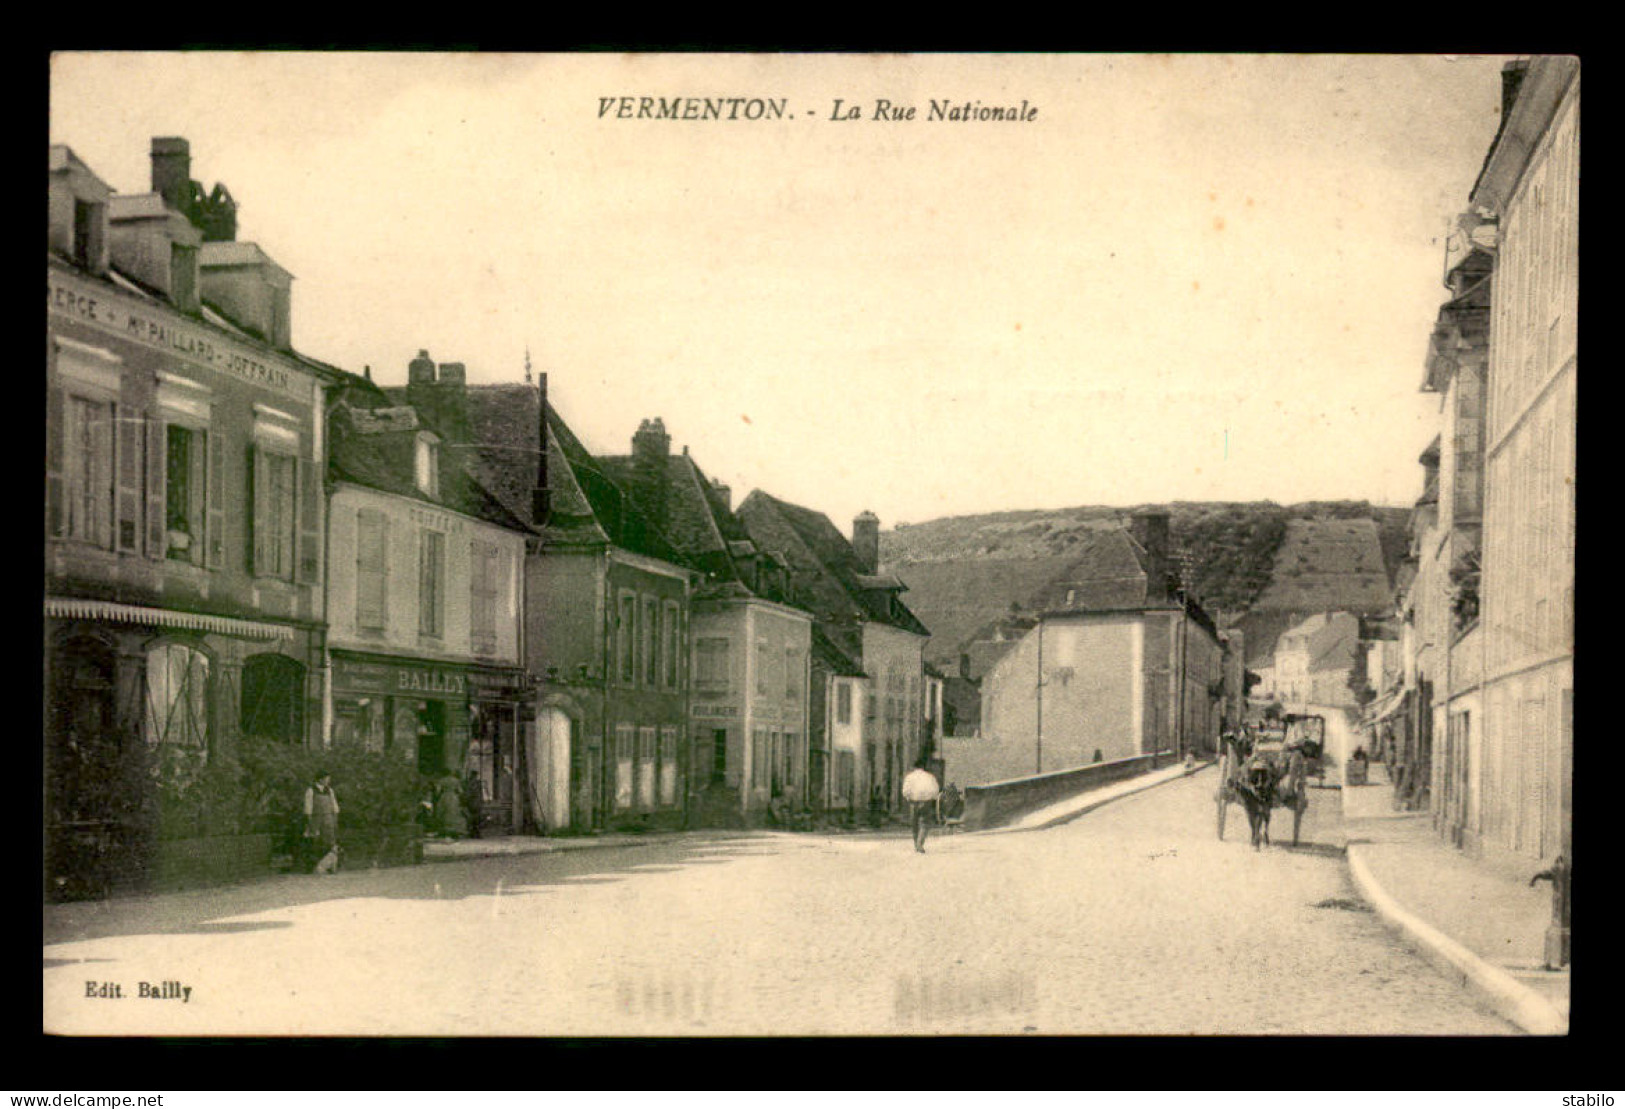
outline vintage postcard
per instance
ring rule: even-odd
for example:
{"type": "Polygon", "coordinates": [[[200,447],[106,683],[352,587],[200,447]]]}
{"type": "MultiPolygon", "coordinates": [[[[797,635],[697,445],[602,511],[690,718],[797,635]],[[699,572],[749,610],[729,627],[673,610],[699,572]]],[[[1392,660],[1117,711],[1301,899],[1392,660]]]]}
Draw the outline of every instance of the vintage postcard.
{"type": "Polygon", "coordinates": [[[68,1036],[1550,1035],[1568,1030],[1580,61],[1547,55],[340,53],[57,53],[50,74],[45,514],[43,1029],[68,1036]]]}

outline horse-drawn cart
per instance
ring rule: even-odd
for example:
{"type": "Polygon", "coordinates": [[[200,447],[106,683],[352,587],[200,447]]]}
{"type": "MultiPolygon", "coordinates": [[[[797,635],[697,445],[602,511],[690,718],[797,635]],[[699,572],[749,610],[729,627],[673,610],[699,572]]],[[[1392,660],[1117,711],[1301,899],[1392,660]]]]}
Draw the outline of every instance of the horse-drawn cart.
{"type": "Polygon", "coordinates": [[[1225,736],[1217,794],[1217,831],[1220,841],[1224,837],[1227,809],[1231,803],[1240,803],[1247,812],[1252,846],[1256,849],[1269,842],[1268,829],[1271,810],[1278,807],[1291,809],[1293,816],[1293,846],[1298,844],[1302,818],[1308,806],[1308,759],[1302,743],[1291,743],[1285,731],[1263,731],[1249,737],[1225,736]]]}

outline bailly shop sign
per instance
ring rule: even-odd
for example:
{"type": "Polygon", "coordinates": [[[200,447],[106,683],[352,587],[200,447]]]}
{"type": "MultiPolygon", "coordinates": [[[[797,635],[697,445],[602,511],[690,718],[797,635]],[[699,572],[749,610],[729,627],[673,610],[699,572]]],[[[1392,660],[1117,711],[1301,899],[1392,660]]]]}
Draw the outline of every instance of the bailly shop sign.
{"type": "Polygon", "coordinates": [[[333,662],[333,678],[335,686],[351,691],[381,694],[419,694],[436,697],[463,697],[468,693],[468,676],[464,671],[443,667],[419,666],[335,658],[333,662]]]}

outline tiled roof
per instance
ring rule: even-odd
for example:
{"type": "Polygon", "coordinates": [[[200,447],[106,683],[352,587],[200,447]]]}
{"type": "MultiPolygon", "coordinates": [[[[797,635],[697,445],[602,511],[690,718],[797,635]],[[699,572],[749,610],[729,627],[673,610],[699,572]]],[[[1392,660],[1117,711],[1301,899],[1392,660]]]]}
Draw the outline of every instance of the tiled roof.
{"type": "Polygon", "coordinates": [[[781,557],[790,569],[793,602],[814,614],[838,645],[856,657],[861,656],[861,621],[878,622],[927,637],[930,633],[894,593],[883,589],[866,589],[859,583],[869,569],[859,560],[850,543],[824,514],[777,499],[756,489],[742,502],[737,517],[758,546],[781,557]]]}
{"type": "Polygon", "coordinates": [[[856,677],[866,677],[865,671],[847,652],[837,645],[823,630],[818,622],[814,620],[811,630],[811,645],[813,658],[824,664],[831,672],[839,676],[856,677]]]}
{"type": "MultiPolygon", "coordinates": [[[[614,545],[626,550],[679,565],[682,561],[672,545],[636,510],[627,494],[584,447],[551,404],[547,412],[548,487],[551,493],[549,520],[539,531],[545,542],[557,546],[614,545]]],[[[530,385],[471,385],[464,392],[469,440],[456,451],[519,519],[532,523],[539,436],[539,391],[530,385]]]]}
{"type": "Polygon", "coordinates": [[[1038,599],[1038,606],[1047,611],[1079,611],[1132,608],[1144,605],[1148,597],[1145,551],[1124,529],[1097,531],[1085,538],[1080,549],[1073,553],[1073,563],[1047,586],[1038,599]]]}
{"type": "Polygon", "coordinates": [[[513,530],[528,530],[527,525],[491,494],[451,451],[439,450],[438,494],[432,497],[418,487],[415,480],[415,450],[419,424],[414,410],[390,404],[380,389],[352,374],[352,380],[342,384],[330,394],[328,453],[329,474],[334,480],[352,483],[433,504],[513,530]]]}

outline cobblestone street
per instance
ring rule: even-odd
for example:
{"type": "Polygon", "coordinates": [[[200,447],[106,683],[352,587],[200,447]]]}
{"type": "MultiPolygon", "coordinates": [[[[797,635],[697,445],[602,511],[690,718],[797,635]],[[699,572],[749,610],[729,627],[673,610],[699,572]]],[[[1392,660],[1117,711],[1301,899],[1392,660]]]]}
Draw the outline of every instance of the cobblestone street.
{"type": "Polygon", "coordinates": [[[1225,843],[1215,840],[1212,770],[1128,798],[1049,831],[933,837],[921,857],[902,835],[694,835],[648,845],[437,864],[392,871],[292,878],[231,890],[48,911],[44,980],[46,1027],[63,1033],[551,1035],[1089,1033],[1509,1034],[1516,1031],[1398,942],[1353,894],[1339,847],[1337,791],[1315,791],[1300,848],[1290,849],[1290,814],[1276,813],[1276,845],[1256,853],[1245,845],[1245,816],[1232,808],[1225,843]],[[138,998],[139,984],[180,983],[188,1000],[138,998]],[[87,984],[118,983],[122,999],[87,998],[87,984]]]}

